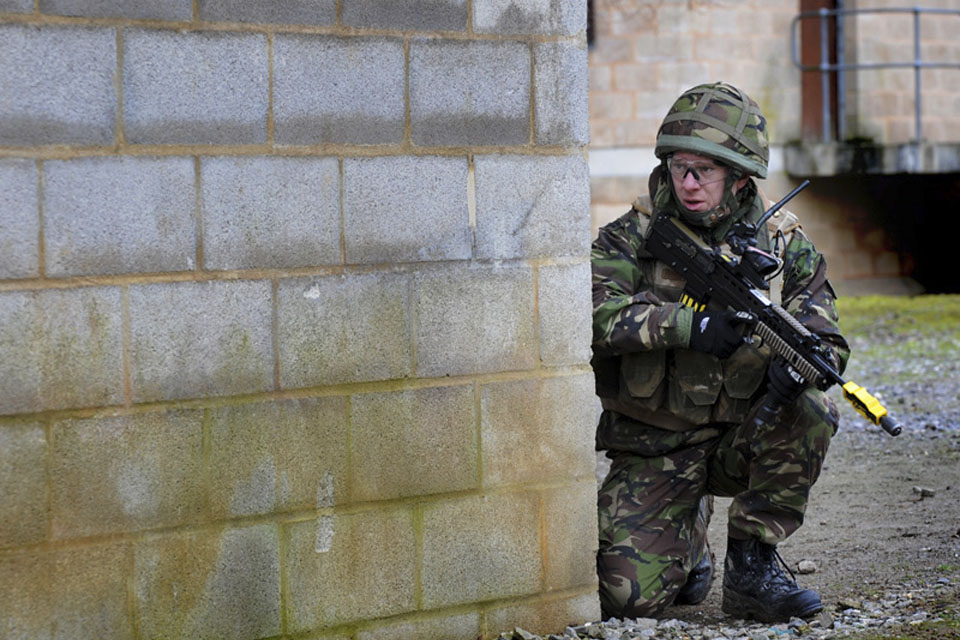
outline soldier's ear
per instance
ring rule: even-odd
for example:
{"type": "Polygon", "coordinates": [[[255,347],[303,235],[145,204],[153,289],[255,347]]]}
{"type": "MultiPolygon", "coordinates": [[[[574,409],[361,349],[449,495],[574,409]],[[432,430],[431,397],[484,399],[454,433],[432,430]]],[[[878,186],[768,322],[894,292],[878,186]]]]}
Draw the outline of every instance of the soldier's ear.
{"type": "Polygon", "coordinates": [[[749,176],[744,176],[734,181],[733,186],[733,193],[739,192],[746,184],[750,178],[749,176]]]}
{"type": "Polygon", "coordinates": [[[648,179],[648,193],[651,198],[656,194],[662,176],[669,175],[665,170],[665,159],[661,164],[656,166],[651,173],[648,179]]]}

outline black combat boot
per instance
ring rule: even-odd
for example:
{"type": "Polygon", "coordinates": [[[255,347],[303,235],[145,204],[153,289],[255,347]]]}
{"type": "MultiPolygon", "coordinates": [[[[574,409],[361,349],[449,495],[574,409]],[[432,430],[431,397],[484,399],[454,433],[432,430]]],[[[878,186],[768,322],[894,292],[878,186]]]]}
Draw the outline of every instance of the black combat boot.
{"type": "Polygon", "coordinates": [[[698,512],[694,527],[693,538],[703,540],[703,554],[700,561],[693,568],[687,576],[687,580],[675,597],[673,604],[680,605],[697,604],[701,602],[707,597],[713,580],[715,559],[708,542],[707,537],[709,523],[713,512],[713,496],[707,495],[701,498],[698,508],[698,512]]]}
{"type": "Polygon", "coordinates": [[[714,573],[714,566],[712,554],[707,547],[701,560],[691,571],[688,575],[687,580],[676,596],[673,604],[680,605],[698,604],[703,601],[709,593],[714,573]]]}
{"type": "Polygon", "coordinates": [[[741,618],[753,618],[768,623],[788,621],[791,617],[806,618],[821,611],[823,607],[818,593],[812,590],[799,588],[793,576],[784,574],[781,565],[786,566],[777,554],[775,546],[763,543],[755,539],[741,541],[729,537],[724,569],[722,609],[725,613],[741,618]]]}

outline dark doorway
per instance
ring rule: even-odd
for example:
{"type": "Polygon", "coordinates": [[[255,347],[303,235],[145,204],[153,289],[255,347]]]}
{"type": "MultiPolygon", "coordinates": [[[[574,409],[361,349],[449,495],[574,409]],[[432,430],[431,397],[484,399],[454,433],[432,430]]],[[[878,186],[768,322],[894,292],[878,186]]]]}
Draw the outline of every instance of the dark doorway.
{"type": "Polygon", "coordinates": [[[858,243],[877,242],[877,232],[882,230],[883,250],[896,252],[900,259],[900,275],[912,278],[928,293],[960,293],[960,246],[956,240],[960,235],[960,173],[929,175],[904,174],[890,175],[848,175],[813,178],[810,190],[822,199],[832,204],[844,219],[839,223],[848,228],[852,228],[858,237],[858,243]]]}
{"type": "Polygon", "coordinates": [[[960,233],[960,174],[941,174],[937,175],[900,175],[864,177],[875,208],[877,222],[887,231],[908,268],[913,267],[910,275],[922,285],[928,293],[960,293],[960,246],[956,243],[960,233]]]}

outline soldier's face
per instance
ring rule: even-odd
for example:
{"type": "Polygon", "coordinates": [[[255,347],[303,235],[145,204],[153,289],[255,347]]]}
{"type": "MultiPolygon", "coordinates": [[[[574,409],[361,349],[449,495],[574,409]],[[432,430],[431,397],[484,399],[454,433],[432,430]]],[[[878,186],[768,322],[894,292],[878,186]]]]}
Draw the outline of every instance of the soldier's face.
{"type": "MultiPolygon", "coordinates": [[[[722,201],[725,182],[729,168],[707,157],[688,152],[676,152],[671,157],[668,163],[675,192],[682,205],[689,210],[695,212],[708,211],[718,206],[722,201]]],[[[734,194],[747,183],[748,178],[744,177],[734,183],[732,187],[734,194]]]]}

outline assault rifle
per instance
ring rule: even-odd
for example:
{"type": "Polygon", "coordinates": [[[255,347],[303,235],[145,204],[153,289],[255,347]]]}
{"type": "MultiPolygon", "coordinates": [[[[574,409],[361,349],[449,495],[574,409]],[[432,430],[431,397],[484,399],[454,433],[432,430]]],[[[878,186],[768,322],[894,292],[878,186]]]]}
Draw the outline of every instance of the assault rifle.
{"type": "MultiPolygon", "coordinates": [[[[757,319],[752,331],[811,385],[824,390],[835,384],[840,385],[846,398],[860,414],[895,437],[902,431],[901,426],[865,388],[851,381],[845,381],[833,366],[819,337],[808,330],[779,305],[771,301],[763,292],[770,289],[766,279],[782,265],[778,257],[757,248],[756,234],[773,214],[810,183],[805,181],[767,211],[756,223],[740,222],[732,228],[725,240],[736,257],[725,256],[718,248],[709,246],[681,221],[671,216],[659,215],[652,220],[647,233],[645,247],[654,257],[674,269],[685,279],[684,302],[701,310],[712,299],[733,310],[749,312],[757,319]]],[[[776,416],[780,409],[772,404],[768,398],[760,408],[758,419],[766,421],[776,416]]]]}

